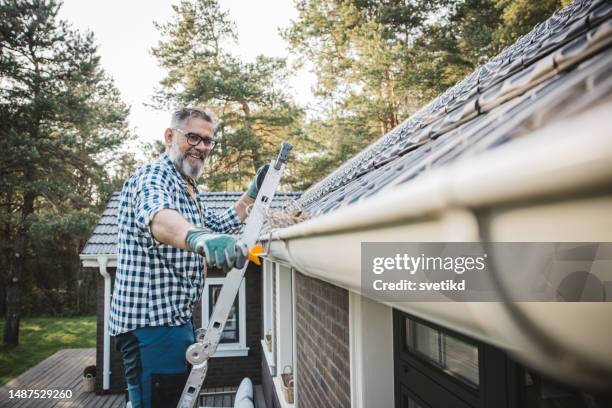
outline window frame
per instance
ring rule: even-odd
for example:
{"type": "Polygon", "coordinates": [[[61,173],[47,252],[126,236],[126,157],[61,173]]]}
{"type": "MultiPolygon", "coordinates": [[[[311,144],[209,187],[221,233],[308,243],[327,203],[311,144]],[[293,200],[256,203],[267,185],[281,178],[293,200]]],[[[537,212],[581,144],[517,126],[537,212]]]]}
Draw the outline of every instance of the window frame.
{"type": "Polygon", "coordinates": [[[276,376],[276,337],[274,331],[274,315],[273,311],[275,306],[274,305],[273,290],[272,285],[274,281],[273,277],[276,273],[276,264],[268,258],[263,258],[263,269],[262,284],[263,300],[262,304],[263,308],[263,329],[262,333],[263,337],[261,340],[263,354],[270,371],[272,377],[276,376]],[[271,334],[271,351],[268,351],[265,335],[271,334]]]}
{"type": "Polygon", "coordinates": [[[480,363],[483,355],[483,347],[478,342],[439,326],[408,317],[403,317],[403,330],[401,334],[403,342],[403,351],[422,360],[422,361],[443,372],[463,385],[473,390],[479,390],[481,387],[482,376],[480,363]],[[455,339],[475,348],[478,354],[478,384],[474,384],[470,380],[459,375],[453,375],[446,365],[447,355],[443,349],[446,346],[448,337],[455,339]],[[416,333],[416,324],[431,330],[437,332],[438,338],[437,342],[438,348],[438,358],[444,362],[436,363],[434,359],[428,356],[418,348],[416,333]],[[408,346],[407,350],[406,340],[407,338],[405,325],[407,318],[410,322],[410,329],[413,333],[412,338],[412,346],[408,346]]]}
{"type": "Polygon", "coordinates": [[[394,309],[394,324],[399,335],[394,335],[396,342],[396,347],[400,361],[415,369],[425,376],[430,378],[441,387],[473,406],[478,406],[482,397],[483,375],[482,365],[483,355],[482,344],[479,344],[473,340],[440,326],[406,313],[394,309]],[[470,386],[460,379],[448,374],[439,366],[430,361],[427,357],[420,355],[420,353],[409,351],[406,345],[406,330],[405,319],[409,319],[412,321],[457,338],[478,348],[479,364],[479,381],[480,387],[476,389],[470,386]]]}
{"type": "Polygon", "coordinates": [[[355,408],[365,408],[375,406],[383,406],[388,407],[395,406],[396,396],[394,390],[394,382],[387,379],[394,378],[394,345],[393,308],[371,300],[353,292],[348,292],[349,327],[351,406],[355,408]]]}
{"type": "MultiPolygon", "coordinates": [[[[241,357],[248,356],[249,348],[246,343],[246,298],[245,279],[243,279],[240,286],[237,296],[238,300],[238,334],[239,342],[231,342],[219,343],[216,351],[213,357],[241,357]]],[[[223,285],[226,279],[225,277],[211,277],[205,279],[205,284],[202,296],[201,305],[202,327],[208,327],[211,312],[213,311],[209,309],[210,297],[210,286],[223,285]]]]}
{"type": "Polygon", "coordinates": [[[294,347],[294,332],[293,328],[294,324],[293,307],[294,302],[293,283],[293,269],[288,265],[277,264],[275,269],[276,275],[276,333],[276,337],[273,341],[276,349],[275,356],[278,370],[277,375],[281,374],[285,367],[290,365],[293,371],[294,369],[293,351],[294,347]]]}
{"type": "Polygon", "coordinates": [[[268,365],[272,379],[273,387],[282,408],[291,408],[296,405],[285,402],[281,387],[281,375],[287,364],[291,366],[294,377],[294,401],[297,401],[298,387],[296,363],[295,308],[295,270],[291,265],[279,262],[268,258],[264,258],[263,289],[263,339],[261,340],[263,355],[268,365]],[[269,331],[272,335],[272,352],[268,352],[265,340],[265,336],[269,331]]]}

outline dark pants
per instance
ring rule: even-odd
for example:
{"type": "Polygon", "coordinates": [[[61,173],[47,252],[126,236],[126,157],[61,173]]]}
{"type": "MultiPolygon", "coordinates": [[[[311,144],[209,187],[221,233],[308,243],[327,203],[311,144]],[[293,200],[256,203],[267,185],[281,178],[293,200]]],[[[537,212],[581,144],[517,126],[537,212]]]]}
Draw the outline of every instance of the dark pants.
{"type": "Polygon", "coordinates": [[[116,336],[116,349],[121,352],[128,386],[128,393],[133,408],[173,408],[177,406],[188,375],[188,365],[185,358],[186,349],[194,342],[194,334],[191,322],[184,325],[168,327],[167,326],[142,328],[116,336]]]}

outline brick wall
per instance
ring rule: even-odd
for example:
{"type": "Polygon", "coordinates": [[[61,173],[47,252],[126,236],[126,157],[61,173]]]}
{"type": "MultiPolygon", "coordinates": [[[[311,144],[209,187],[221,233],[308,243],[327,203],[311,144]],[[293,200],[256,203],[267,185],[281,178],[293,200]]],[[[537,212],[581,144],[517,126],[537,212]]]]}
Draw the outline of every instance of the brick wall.
{"type": "MultiPolygon", "coordinates": [[[[230,386],[238,385],[243,377],[249,377],[256,384],[261,384],[261,349],[260,340],[263,336],[261,332],[262,308],[261,285],[261,267],[254,265],[249,265],[245,276],[246,282],[246,319],[247,347],[251,348],[247,357],[212,358],[204,387],[230,386]]],[[[104,297],[104,280],[97,269],[91,272],[97,274],[97,332],[96,355],[97,376],[96,381],[96,393],[102,393],[103,369],[104,297]]],[[[109,393],[121,393],[125,391],[126,385],[120,353],[115,351],[114,338],[111,336],[111,363],[110,388],[109,393]]],[[[196,327],[201,327],[201,310],[199,303],[194,310],[194,322],[196,327]]],[[[221,272],[211,271],[210,277],[222,277],[221,272]]],[[[115,268],[108,268],[114,285],[115,268]]]]}
{"type": "Polygon", "coordinates": [[[295,276],[296,328],[298,405],[303,408],[350,408],[350,386],[348,292],[343,289],[296,272],[295,276]]]}

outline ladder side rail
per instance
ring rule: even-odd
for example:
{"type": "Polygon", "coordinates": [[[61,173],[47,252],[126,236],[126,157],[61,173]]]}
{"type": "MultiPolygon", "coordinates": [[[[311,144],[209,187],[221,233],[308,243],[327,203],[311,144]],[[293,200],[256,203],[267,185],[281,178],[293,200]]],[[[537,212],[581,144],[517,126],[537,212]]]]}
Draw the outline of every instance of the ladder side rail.
{"type": "MultiPolygon", "coordinates": [[[[206,376],[209,358],[214,354],[219,343],[230,311],[243,279],[248,263],[248,258],[242,268],[234,268],[226,276],[226,280],[220,292],[212,314],[203,340],[192,345],[187,351],[187,359],[194,362],[193,366],[179,401],[178,408],[193,408],[199,400],[199,393],[206,376]]],[[[284,143],[278,158],[272,161],[247,220],[241,240],[250,248],[256,244],[259,235],[274,196],[285,168],[285,164],[291,145],[284,143]]]]}

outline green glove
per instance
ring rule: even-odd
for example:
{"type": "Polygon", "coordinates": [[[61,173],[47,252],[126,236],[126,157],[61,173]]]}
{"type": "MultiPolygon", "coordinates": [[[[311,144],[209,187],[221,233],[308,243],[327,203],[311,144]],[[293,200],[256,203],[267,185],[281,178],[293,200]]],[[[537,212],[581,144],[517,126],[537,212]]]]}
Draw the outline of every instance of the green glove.
{"type": "Polygon", "coordinates": [[[255,176],[250,185],[247,191],[248,196],[254,199],[256,198],[269,168],[269,164],[266,164],[258,169],[255,176]]]}
{"type": "MultiPolygon", "coordinates": [[[[235,265],[237,260],[237,255],[236,248],[237,240],[232,236],[221,234],[212,234],[204,230],[193,229],[188,231],[185,243],[188,250],[199,254],[205,257],[206,264],[210,268],[220,268],[226,273],[232,269],[235,265]]],[[[243,249],[244,254],[248,253],[248,249],[243,249]]]]}

